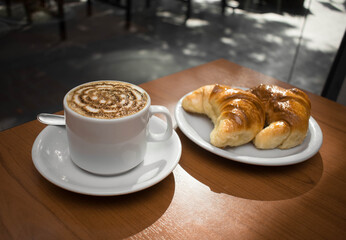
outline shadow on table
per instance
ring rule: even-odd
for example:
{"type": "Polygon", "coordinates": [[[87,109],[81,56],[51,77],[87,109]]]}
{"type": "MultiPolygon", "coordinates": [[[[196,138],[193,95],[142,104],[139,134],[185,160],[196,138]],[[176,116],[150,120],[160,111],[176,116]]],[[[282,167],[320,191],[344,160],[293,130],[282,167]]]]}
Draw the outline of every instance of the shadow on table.
{"type": "Polygon", "coordinates": [[[180,164],[189,174],[199,181],[208,186],[214,192],[219,193],[223,193],[242,198],[256,200],[267,201],[288,199],[300,196],[314,188],[318,183],[322,175],[323,169],[323,164],[322,159],[319,153],[307,161],[298,164],[287,166],[273,167],[257,166],[240,163],[217,156],[201,148],[190,140],[178,129],[177,131],[184,147],[180,164]],[[193,157],[188,156],[193,153],[199,156],[193,157]]]}
{"type": "Polygon", "coordinates": [[[140,232],[154,223],[163,215],[169,206],[173,198],[175,187],[175,182],[173,172],[167,178],[155,185],[147,189],[134,193],[126,195],[102,197],[94,196],[88,196],[67,191],[52,184],[42,178],[42,184],[44,189],[50,196],[58,206],[49,206],[49,208],[59,208],[61,211],[55,213],[60,220],[69,228],[69,225],[79,225],[80,231],[74,234],[83,239],[122,239],[133,235],[140,232]]]}

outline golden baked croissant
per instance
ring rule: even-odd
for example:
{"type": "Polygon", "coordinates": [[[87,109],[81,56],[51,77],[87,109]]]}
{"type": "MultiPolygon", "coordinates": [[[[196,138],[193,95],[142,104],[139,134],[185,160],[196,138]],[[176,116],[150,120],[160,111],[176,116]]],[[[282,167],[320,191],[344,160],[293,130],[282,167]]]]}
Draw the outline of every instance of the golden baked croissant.
{"type": "Polygon", "coordinates": [[[200,88],[185,97],[182,102],[182,107],[187,111],[197,113],[205,114],[211,119],[214,124],[214,128],[210,135],[210,140],[211,144],[217,147],[234,146],[238,146],[250,142],[264,126],[265,120],[265,115],[264,108],[260,100],[253,94],[248,91],[216,84],[217,85],[207,85],[200,88]]]}
{"type": "Polygon", "coordinates": [[[266,114],[266,125],[268,126],[258,133],[253,142],[257,148],[264,149],[270,149],[275,148],[286,149],[294,147],[302,143],[307,133],[309,123],[311,104],[307,95],[302,91],[296,88],[289,89],[289,90],[273,85],[264,85],[262,84],[249,90],[258,97],[262,102],[264,106],[266,114]]]}

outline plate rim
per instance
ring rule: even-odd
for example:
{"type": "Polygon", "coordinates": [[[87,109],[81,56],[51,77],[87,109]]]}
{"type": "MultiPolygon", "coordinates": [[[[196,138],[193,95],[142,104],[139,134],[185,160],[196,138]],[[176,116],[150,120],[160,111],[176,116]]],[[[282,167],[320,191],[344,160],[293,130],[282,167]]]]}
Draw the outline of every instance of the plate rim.
{"type": "MultiPolygon", "coordinates": [[[[80,187],[73,184],[69,184],[64,181],[59,181],[56,177],[52,176],[46,171],[44,171],[41,156],[39,156],[40,147],[43,140],[50,134],[49,131],[53,131],[51,127],[58,127],[56,126],[46,126],[37,136],[33,144],[31,154],[33,163],[37,171],[47,180],[53,184],[61,188],[72,192],[86,195],[97,196],[113,196],[124,195],[140,191],[148,188],[157,184],[166,178],[175,169],[179,162],[181,158],[182,150],[182,146],[181,141],[178,135],[174,129],[171,138],[175,143],[177,148],[176,155],[170,159],[166,161],[168,166],[164,168],[154,177],[143,182],[133,184],[127,191],[122,188],[116,187],[112,191],[110,187],[104,190],[100,189],[99,191],[96,187],[90,187],[90,188],[82,186],[80,187]]],[[[117,175],[111,176],[105,176],[92,174],[82,170],[83,174],[95,176],[95,177],[108,179],[113,182],[117,175]]],[[[159,118],[153,115],[152,119],[155,119],[155,124],[166,124],[166,122],[159,118]]],[[[61,127],[66,132],[65,127],[61,127]]],[[[153,142],[149,144],[156,144],[153,142]]],[[[72,162],[71,158],[68,160],[72,162]]]]}
{"type": "MultiPolygon", "coordinates": [[[[196,133],[200,139],[196,138],[194,134],[187,128],[192,125],[185,126],[186,119],[182,117],[183,111],[185,111],[182,107],[182,101],[184,97],[192,93],[192,91],[183,96],[177,103],[174,112],[176,121],[180,129],[188,138],[199,146],[208,151],[221,157],[231,160],[247,164],[265,166],[283,166],[295,164],[302,162],[307,160],[313,156],[318,152],[322,145],[323,141],[323,134],[321,129],[316,120],[311,116],[309,120],[309,130],[311,134],[310,143],[309,141],[308,147],[301,151],[288,156],[270,158],[270,161],[268,158],[247,156],[239,156],[235,154],[214,146],[200,137],[196,131],[196,133]],[[314,135],[318,139],[312,139],[314,135]],[[264,161],[266,159],[269,161],[264,161]]],[[[241,87],[233,87],[235,88],[246,89],[241,87]]],[[[272,151],[270,150],[261,150],[264,151],[272,151]]]]}

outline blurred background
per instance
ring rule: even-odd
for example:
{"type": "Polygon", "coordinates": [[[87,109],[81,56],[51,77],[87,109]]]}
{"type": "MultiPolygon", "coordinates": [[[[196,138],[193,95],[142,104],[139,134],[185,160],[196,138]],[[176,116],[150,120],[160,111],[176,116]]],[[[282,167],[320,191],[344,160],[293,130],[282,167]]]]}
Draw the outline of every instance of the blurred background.
{"type": "MultiPolygon", "coordinates": [[[[4,130],[34,119],[39,112],[53,113],[62,110],[62,100],[64,95],[70,88],[88,81],[106,79],[120,80],[138,84],[221,58],[226,59],[296,86],[307,91],[321,95],[334,66],[346,28],[346,0],[242,0],[236,1],[210,0],[28,0],[0,0],[0,108],[0,131],[4,130]]],[[[344,94],[340,94],[333,99],[345,105],[344,94]]]]}

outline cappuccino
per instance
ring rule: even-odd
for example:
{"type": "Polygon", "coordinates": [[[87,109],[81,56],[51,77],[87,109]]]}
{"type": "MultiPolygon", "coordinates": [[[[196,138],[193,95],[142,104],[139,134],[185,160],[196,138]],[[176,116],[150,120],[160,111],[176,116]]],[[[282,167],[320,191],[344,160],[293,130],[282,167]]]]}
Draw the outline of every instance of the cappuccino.
{"type": "Polygon", "coordinates": [[[104,119],[110,119],[119,118],[135,114],[143,109],[146,105],[148,101],[148,97],[146,93],[140,90],[133,85],[126,83],[114,81],[99,81],[97,82],[93,82],[82,85],[74,89],[68,94],[66,99],[68,107],[75,112],[87,117],[90,117],[104,119]]]}

